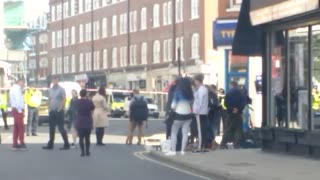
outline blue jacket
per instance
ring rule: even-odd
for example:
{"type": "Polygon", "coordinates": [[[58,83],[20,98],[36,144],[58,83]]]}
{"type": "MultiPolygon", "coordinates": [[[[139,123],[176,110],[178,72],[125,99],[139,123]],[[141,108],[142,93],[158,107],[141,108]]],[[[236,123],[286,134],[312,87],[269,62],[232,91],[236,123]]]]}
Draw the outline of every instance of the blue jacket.
{"type": "Polygon", "coordinates": [[[239,111],[239,113],[243,113],[242,112],[247,104],[246,96],[244,94],[240,89],[236,88],[232,89],[231,89],[227,94],[225,98],[225,105],[228,111],[231,112],[232,112],[233,108],[237,108],[239,111]]]}

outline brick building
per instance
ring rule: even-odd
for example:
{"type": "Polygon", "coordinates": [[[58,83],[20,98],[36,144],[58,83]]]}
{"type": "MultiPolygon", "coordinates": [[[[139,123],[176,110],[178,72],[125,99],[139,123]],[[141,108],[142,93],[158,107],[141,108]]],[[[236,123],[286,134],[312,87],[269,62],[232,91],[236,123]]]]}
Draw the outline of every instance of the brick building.
{"type": "Polygon", "coordinates": [[[50,40],[50,49],[48,53],[51,74],[61,75],[65,80],[79,80],[86,79],[92,85],[103,85],[107,82],[117,87],[134,88],[146,84],[146,89],[152,89],[161,90],[171,78],[172,75],[178,74],[178,49],[181,49],[181,73],[191,74],[202,72],[206,74],[207,81],[213,84],[216,80],[213,73],[210,69],[208,63],[212,49],[212,21],[218,12],[213,10],[216,5],[215,1],[207,0],[93,0],[49,0],[51,19],[48,25],[50,40]]]}

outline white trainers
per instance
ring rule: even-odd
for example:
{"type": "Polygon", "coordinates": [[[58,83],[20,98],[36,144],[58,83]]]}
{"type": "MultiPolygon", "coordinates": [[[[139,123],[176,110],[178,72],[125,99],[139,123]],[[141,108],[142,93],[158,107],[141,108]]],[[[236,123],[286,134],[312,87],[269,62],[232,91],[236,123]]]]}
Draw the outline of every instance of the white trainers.
{"type": "Polygon", "coordinates": [[[186,152],[182,151],[180,152],[182,156],[186,154],[184,153],[186,152]]]}
{"type": "Polygon", "coordinates": [[[176,152],[175,151],[171,151],[165,154],[167,156],[175,156],[176,154],[176,152]]]}

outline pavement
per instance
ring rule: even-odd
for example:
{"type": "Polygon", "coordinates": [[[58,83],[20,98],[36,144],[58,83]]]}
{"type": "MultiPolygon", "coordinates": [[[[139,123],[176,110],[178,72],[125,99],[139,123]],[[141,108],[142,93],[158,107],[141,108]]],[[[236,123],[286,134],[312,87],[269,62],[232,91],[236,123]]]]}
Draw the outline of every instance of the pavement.
{"type": "Polygon", "coordinates": [[[320,161],[306,158],[280,154],[273,154],[261,151],[260,149],[251,149],[247,150],[218,150],[206,153],[197,153],[187,152],[184,156],[178,155],[169,157],[158,151],[152,150],[151,149],[150,156],[167,163],[186,168],[204,174],[208,177],[223,180],[306,180],[319,179],[320,173],[318,169],[320,166],[320,161]]]}
{"type": "MultiPolygon", "coordinates": [[[[59,149],[62,145],[62,140],[60,135],[56,133],[56,140],[55,149],[51,151],[42,150],[42,146],[45,145],[48,139],[48,126],[43,126],[39,128],[38,137],[24,137],[28,147],[28,151],[11,151],[11,146],[12,138],[11,131],[6,131],[1,128],[1,133],[3,142],[0,146],[0,180],[16,180],[20,179],[27,180],[97,180],[105,179],[112,180],[161,180],[165,179],[170,180],[196,180],[207,179],[195,174],[189,174],[176,168],[152,161],[142,154],[144,150],[143,146],[131,145],[132,146],[124,145],[127,132],[128,122],[125,120],[111,120],[110,125],[106,132],[104,142],[107,143],[105,147],[98,147],[94,145],[95,141],[95,136],[93,133],[91,137],[92,142],[91,157],[80,157],[80,150],[77,148],[66,151],[60,151],[59,149]]],[[[150,136],[153,132],[158,133],[164,130],[162,121],[150,121],[147,129],[144,128],[145,135],[150,136]]]]}

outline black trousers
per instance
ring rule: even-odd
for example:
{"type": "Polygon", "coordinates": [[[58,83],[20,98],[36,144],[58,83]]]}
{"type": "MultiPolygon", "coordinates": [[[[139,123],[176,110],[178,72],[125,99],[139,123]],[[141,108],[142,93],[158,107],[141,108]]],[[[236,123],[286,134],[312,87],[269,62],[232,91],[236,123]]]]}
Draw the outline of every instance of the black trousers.
{"type": "Polygon", "coordinates": [[[68,140],[67,133],[64,127],[64,111],[50,111],[49,114],[49,138],[48,147],[52,147],[54,146],[55,134],[56,127],[58,127],[58,129],[63,139],[64,143],[64,147],[68,147],[70,146],[68,140]]]}
{"type": "Polygon", "coordinates": [[[96,128],[96,134],[97,144],[99,145],[103,144],[103,140],[104,132],[105,128],[103,127],[99,128],[96,128]]]}
{"type": "Polygon", "coordinates": [[[225,146],[227,142],[233,142],[234,147],[238,147],[240,144],[241,139],[242,141],[243,135],[243,131],[242,127],[243,121],[243,115],[240,113],[234,113],[228,112],[228,116],[226,124],[226,128],[224,133],[223,138],[221,142],[221,146],[225,146]]]}
{"type": "Polygon", "coordinates": [[[3,109],[1,109],[3,121],[4,121],[4,125],[7,130],[9,128],[7,122],[7,112],[3,109]]]}
{"type": "Polygon", "coordinates": [[[208,144],[209,145],[210,144],[212,140],[211,141],[208,137],[208,116],[206,115],[200,115],[200,125],[201,133],[202,141],[201,146],[202,148],[206,148],[208,144]]]}
{"type": "Polygon", "coordinates": [[[89,128],[81,128],[77,129],[77,130],[79,138],[79,143],[81,150],[81,154],[85,154],[83,153],[89,154],[90,152],[90,141],[91,129],[89,128]]]}

